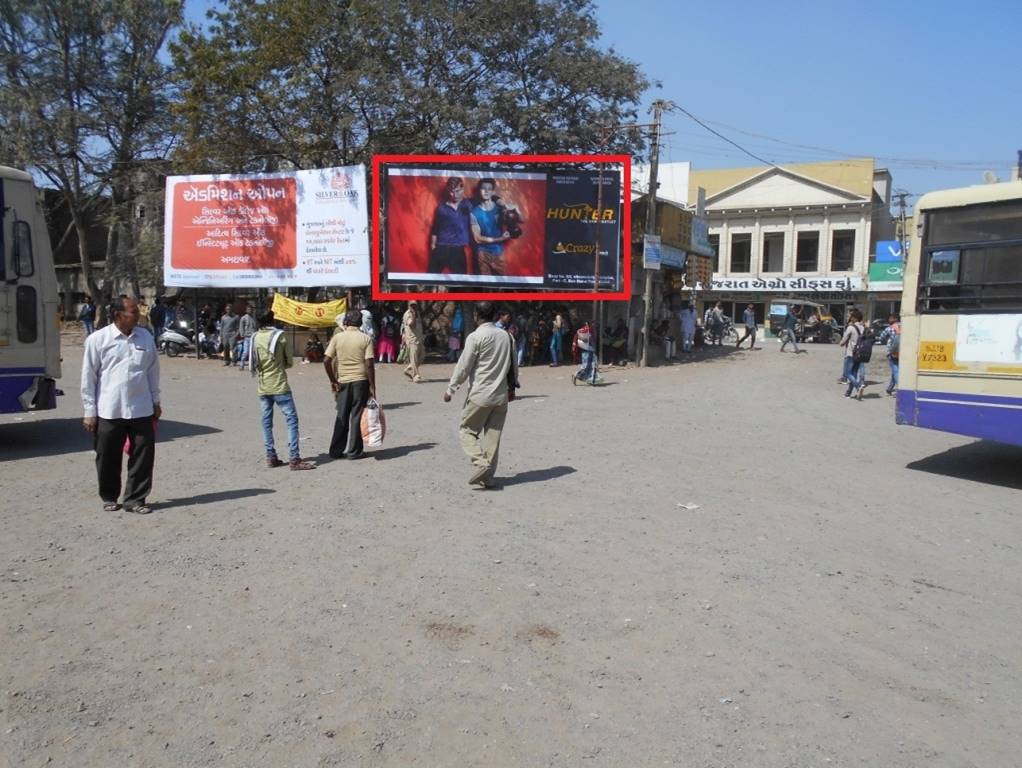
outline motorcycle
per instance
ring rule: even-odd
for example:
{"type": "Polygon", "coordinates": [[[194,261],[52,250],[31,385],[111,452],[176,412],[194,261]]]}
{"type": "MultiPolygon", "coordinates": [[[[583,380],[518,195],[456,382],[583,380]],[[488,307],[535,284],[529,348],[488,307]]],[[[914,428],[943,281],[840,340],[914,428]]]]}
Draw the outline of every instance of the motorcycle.
{"type": "Polygon", "coordinates": [[[182,321],[174,323],[172,327],[163,331],[158,340],[158,347],[167,357],[176,357],[183,352],[194,351],[193,341],[194,337],[194,332],[189,326],[187,322],[182,321]]]}

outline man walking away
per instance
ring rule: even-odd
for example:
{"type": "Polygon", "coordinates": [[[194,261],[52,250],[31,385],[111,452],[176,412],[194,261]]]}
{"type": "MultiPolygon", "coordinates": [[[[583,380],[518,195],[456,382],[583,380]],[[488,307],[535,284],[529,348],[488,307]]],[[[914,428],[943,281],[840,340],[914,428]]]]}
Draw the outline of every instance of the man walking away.
{"type": "Polygon", "coordinates": [[[122,453],[126,438],[130,446],[123,504],[126,511],[147,515],[151,510],[145,500],[151,490],[155,451],[155,421],[161,417],[159,378],[159,361],[153,335],[137,327],[140,314],[135,300],[116,298],[111,303],[112,323],[86,338],[81,379],[81,396],[84,408],[84,428],[94,435],[99,491],[104,511],[115,511],[120,508],[122,453]]]}
{"type": "Polygon", "coordinates": [[[900,341],[901,332],[900,319],[898,315],[893,314],[888,317],[888,325],[880,335],[878,342],[887,344],[887,354],[891,375],[886,391],[886,395],[893,396],[897,388],[899,375],[900,341]]]}
{"type": "Polygon", "coordinates": [[[849,314],[851,322],[846,326],[840,345],[845,348],[845,358],[852,360],[849,372],[847,389],[843,397],[851,397],[854,391],[857,398],[861,401],[865,386],[864,372],[866,363],[855,360],[855,349],[865,331],[865,327],[862,321],[862,312],[857,309],[852,309],[849,314]]]}
{"type": "Polygon", "coordinates": [[[494,477],[498,464],[499,444],[507,413],[509,394],[509,382],[517,381],[517,367],[510,335],[495,326],[496,310],[492,302],[483,301],[476,304],[476,329],[467,336],[465,347],[443,396],[444,402],[450,402],[454,392],[468,379],[469,387],[460,422],[460,437],[463,449],[470,459],[474,469],[468,484],[489,488],[495,488],[494,477]]]}
{"type": "Polygon", "coordinates": [[[780,349],[782,353],[789,342],[793,346],[795,354],[800,353],[796,338],[797,318],[792,307],[789,306],[783,325],[782,332],[784,336],[780,349]]]}
{"type": "Polygon", "coordinates": [[[419,371],[419,367],[424,359],[424,352],[423,341],[424,337],[422,324],[417,301],[411,300],[403,317],[404,341],[408,351],[409,363],[403,372],[417,384],[422,381],[419,371]]]}
{"type": "Polygon", "coordinates": [[[332,391],[335,395],[337,412],[329,452],[332,458],[358,459],[363,455],[363,443],[360,424],[363,411],[369,399],[375,397],[375,376],[372,338],[361,330],[362,316],[359,310],[350,310],[345,314],[343,328],[332,337],[325,352],[324,366],[332,391]]]}
{"type": "Polygon", "coordinates": [[[243,344],[241,356],[237,363],[242,369],[247,368],[251,352],[250,353],[251,338],[257,330],[257,324],[255,319],[252,314],[252,307],[249,305],[245,305],[245,314],[241,316],[239,323],[239,334],[243,341],[243,344]]]}
{"type": "Polygon", "coordinates": [[[694,342],[696,327],[696,318],[695,311],[691,305],[686,303],[680,314],[680,324],[682,339],[682,346],[683,352],[692,352],[694,348],[694,342]]]}
{"type": "Polygon", "coordinates": [[[742,342],[747,338],[751,337],[750,344],[750,350],[755,349],[755,345],[757,326],[755,315],[754,305],[750,303],[743,313],[743,322],[745,326],[745,333],[742,337],[736,344],[736,349],[740,347],[742,342]]]}
{"type": "Polygon", "coordinates": [[[288,433],[289,463],[291,470],[312,470],[316,465],[301,459],[299,444],[299,423],[297,411],[287,377],[286,370],[294,365],[286,334],[275,326],[274,312],[268,310],[259,316],[259,329],[252,337],[252,376],[258,375],[258,393],[261,403],[266,463],[271,468],[282,466],[284,462],[279,459],[275,448],[273,432],[273,410],[275,405],[281,409],[287,424],[288,433]]]}
{"type": "Polygon", "coordinates": [[[232,305],[228,303],[225,313],[221,319],[220,337],[223,349],[224,363],[225,366],[230,366],[232,362],[233,351],[237,341],[240,322],[238,317],[235,313],[232,305]]]}

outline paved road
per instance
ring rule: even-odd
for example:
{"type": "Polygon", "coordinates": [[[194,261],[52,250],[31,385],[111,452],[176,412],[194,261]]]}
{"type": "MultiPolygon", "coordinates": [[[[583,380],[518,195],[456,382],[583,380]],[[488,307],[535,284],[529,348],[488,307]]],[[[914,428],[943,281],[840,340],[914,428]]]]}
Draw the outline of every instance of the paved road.
{"type": "MultiPolygon", "coordinates": [[[[456,437],[457,405],[439,402],[450,366],[428,365],[425,385],[412,385],[392,366],[381,373],[380,393],[390,416],[386,447],[361,462],[332,462],[304,474],[263,467],[258,410],[249,376],[208,361],[168,360],[153,516],[101,513],[75,389],[81,351],[65,350],[65,398],[55,413],[0,419],[0,475],[5,498],[0,518],[0,764],[80,766],[625,766],[1009,766],[1022,751],[1022,608],[1019,558],[1022,451],[893,425],[893,404],[876,385],[862,403],[842,399],[836,346],[783,355],[769,341],[763,351],[711,355],[670,368],[607,370],[608,387],[571,388],[568,368],[523,370],[524,398],[513,404],[502,450],[502,492],[473,491],[456,437]]],[[[325,455],[332,419],[326,377],[317,366],[293,371],[306,456],[325,455]]]]}

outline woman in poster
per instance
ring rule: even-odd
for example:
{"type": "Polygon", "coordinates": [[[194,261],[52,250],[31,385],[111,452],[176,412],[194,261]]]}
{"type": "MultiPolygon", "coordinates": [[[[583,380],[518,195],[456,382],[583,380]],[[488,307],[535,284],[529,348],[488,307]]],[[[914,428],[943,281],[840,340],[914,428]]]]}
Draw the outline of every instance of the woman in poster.
{"type": "Polygon", "coordinates": [[[510,211],[517,213],[516,205],[496,197],[496,181],[492,178],[482,178],[476,189],[476,202],[472,209],[471,218],[471,227],[473,238],[477,248],[478,272],[482,275],[504,275],[506,271],[506,263],[504,257],[504,244],[512,235],[505,226],[505,219],[510,211]]]}
{"type": "Polygon", "coordinates": [[[431,274],[441,274],[446,270],[451,274],[468,274],[466,252],[469,245],[469,220],[473,205],[464,198],[464,183],[462,177],[452,176],[446,180],[442,201],[436,210],[430,236],[430,248],[427,272],[431,274]]]}

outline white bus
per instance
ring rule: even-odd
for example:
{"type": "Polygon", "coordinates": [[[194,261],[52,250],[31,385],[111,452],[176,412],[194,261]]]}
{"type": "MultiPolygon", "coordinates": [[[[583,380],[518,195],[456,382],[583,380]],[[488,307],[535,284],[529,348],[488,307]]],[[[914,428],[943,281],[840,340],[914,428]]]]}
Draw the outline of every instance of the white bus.
{"type": "Polygon", "coordinates": [[[58,289],[47,229],[31,175],[16,169],[0,166],[0,413],[56,408],[56,380],[60,375],[58,289]]]}
{"type": "Polygon", "coordinates": [[[896,422],[1022,446],[1022,181],[927,193],[917,202],[916,230],[905,266],[900,371],[896,410],[896,422]]]}

